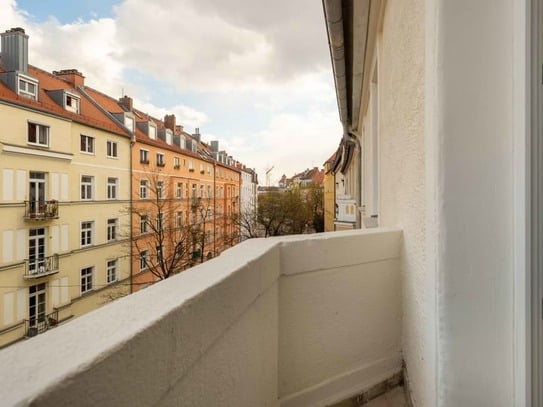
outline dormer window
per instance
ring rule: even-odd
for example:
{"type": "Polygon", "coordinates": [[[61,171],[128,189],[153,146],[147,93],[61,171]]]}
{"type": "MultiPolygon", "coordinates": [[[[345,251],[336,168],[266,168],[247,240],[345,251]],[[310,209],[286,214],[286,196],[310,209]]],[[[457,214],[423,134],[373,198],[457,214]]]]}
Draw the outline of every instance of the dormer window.
{"type": "Polygon", "coordinates": [[[156,140],[157,136],[157,130],[156,126],[149,124],[148,131],[149,138],[156,140]]]}
{"type": "Polygon", "coordinates": [[[166,131],[166,142],[169,146],[170,145],[172,144],[173,136],[172,132],[168,129],[166,131]]]}
{"type": "Polygon", "coordinates": [[[132,132],[136,131],[135,130],[135,122],[134,118],[129,116],[125,115],[124,121],[125,127],[129,129],[132,132]]]}
{"type": "Polygon", "coordinates": [[[18,91],[17,93],[21,96],[36,100],[38,99],[38,82],[32,78],[18,74],[18,91]]]}
{"type": "Polygon", "coordinates": [[[65,109],[74,113],[80,114],[80,98],[72,94],[65,93],[65,99],[64,97],[65,103],[65,109]]]}

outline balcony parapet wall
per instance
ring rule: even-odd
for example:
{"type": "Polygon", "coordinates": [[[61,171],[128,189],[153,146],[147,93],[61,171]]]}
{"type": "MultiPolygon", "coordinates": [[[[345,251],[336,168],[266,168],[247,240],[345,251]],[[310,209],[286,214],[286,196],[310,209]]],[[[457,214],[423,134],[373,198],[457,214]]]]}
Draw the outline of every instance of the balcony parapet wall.
{"type": "Polygon", "coordinates": [[[188,270],[179,275],[116,301],[35,338],[21,342],[0,352],[0,376],[3,405],[26,405],[33,402],[43,405],[168,405],[313,406],[324,405],[357,394],[401,370],[401,287],[400,264],[401,230],[373,229],[265,239],[251,239],[226,251],[219,257],[188,270]]]}

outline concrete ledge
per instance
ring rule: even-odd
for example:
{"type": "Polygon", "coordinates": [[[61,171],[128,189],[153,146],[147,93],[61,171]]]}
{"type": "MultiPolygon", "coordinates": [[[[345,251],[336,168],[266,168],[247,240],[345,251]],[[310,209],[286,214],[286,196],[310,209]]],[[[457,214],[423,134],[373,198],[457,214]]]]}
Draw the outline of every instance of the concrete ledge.
{"type": "Polygon", "coordinates": [[[2,404],[6,406],[36,404],[46,406],[69,405],[87,406],[104,405],[223,405],[246,406],[317,405],[356,393],[395,369],[400,359],[400,322],[401,310],[398,255],[401,232],[397,230],[342,231],[330,234],[249,240],[225,252],[219,257],[85,315],[34,338],[0,351],[0,381],[2,385],[2,404]]]}
{"type": "Polygon", "coordinates": [[[327,406],[356,396],[369,390],[373,387],[402,372],[402,362],[400,354],[386,359],[382,359],[359,367],[350,371],[329,379],[323,382],[299,392],[291,395],[281,400],[281,407],[314,407],[327,406]]]}

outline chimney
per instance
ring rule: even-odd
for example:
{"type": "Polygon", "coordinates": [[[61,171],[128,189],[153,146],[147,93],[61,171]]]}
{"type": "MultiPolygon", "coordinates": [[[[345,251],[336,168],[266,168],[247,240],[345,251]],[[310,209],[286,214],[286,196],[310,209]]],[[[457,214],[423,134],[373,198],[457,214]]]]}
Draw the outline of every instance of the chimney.
{"type": "Polygon", "coordinates": [[[216,153],[219,151],[219,141],[215,140],[216,141],[211,141],[211,150],[216,153]]]}
{"type": "Polygon", "coordinates": [[[179,135],[183,133],[184,127],[181,125],[176,125],[175,128],[175,134],[178,134],[179,135]]]}
{"type": "Polygon", "coordinates": [[[53,74],[71,84],[75,88],[79,86],[83,86],[85,77],[76,69],[65,69],[58,71],[53,71],[53,74]]]}
{"type": "Polygon", "coordinates": [[[195,128],[195,133],[191,135],[199,142],[201,142],[201,137],[200,133],[199,128],[195,128]]]}
{"type": "Polygon", "coordinates": [[[131,97],[124,95],[126,96],[124,96],[118,100],[119,103],[126,111],[131,112],[132,112],[133,108],[133,101],[131,97]]]}
{"type": "Polygon", "coordinates": [[[170,114],[172,115],[165,115],[164,118],[164,126],[169,129],[173,132],[175,132],[176,128],[176,118],[174,114],[170,114]]]}
{"type": "Polygon", "coordinates": [[[28,70],[28,35],[26,35],[23,28],[17,27],[18,28],[13,28],[1,34],[2,66],[6,72],[18,71],[27,72],[28,70]]]}

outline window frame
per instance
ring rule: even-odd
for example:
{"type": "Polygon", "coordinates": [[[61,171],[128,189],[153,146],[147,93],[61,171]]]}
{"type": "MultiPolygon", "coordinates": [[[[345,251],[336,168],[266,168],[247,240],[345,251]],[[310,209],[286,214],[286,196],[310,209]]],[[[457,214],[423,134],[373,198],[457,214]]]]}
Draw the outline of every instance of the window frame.
{"type": "Polygon", "coordinates": [[[144,271],[149,269],[148,261],[149,255],[149,250],[142,250],[140,253],[140,271],[144,271]]]}
{"type": "Polygon", "coordinates": [[[27,123],[27,144],[42,147],[50,147],[50,126],[45,124],[29,120],[27,123]],[[30,141],[30,127],[35,125],[35,132],[34,136],[37,141],[30,141]],[[44,143],[40,142],[41,137],[42,139],[41,130],[46,130],[45,134],[46,142],[44,143]]]}
{"type": "Polygon", "coordinates": [[[119,281],[118,268],[118,258],[114,259],[110,259],[106,261],[106,283],[109,284],[119,281]]]}
{"type": "Polygon", "coordinates": [[[108,200],[114,200],[118,199],[118,192],[119,178],[115,177],[107,177],[107,184],[106,182],[107,187],[106,196],[108,200]],[[109,182],[114,179],[114,182],[109,182]]]}
{"type": "Polygon", "coordinates": [[[32,99],[37,101],[39,92],[39,82],[29,77],[18,74],[17,77],[17,94],[24,97],[32,99]],[[34,86],[34,92],[28,91],[28,85],[34,86]],[[21,83],[25,83],[25,89],[22,88],[21,83]]]}
{"type": "Polygon", "coordinates": [[[94,290],[94,283],[93,279],[94,273],[94,266],[89,266],[80,269],[80,289],[81,295],[82,295],[94,290]]]}
{"type": "Polygon", "coordinates": [[[165,160],[165,156],[163,153],[157,152],[156,155],[156,165],[159,167],[163,167],[166,165],[165,160]]]}
{"type": "Polygon", "coordinates": [[[143,164],[149,164],[149,150],[143,149],[140,148],[140,163],[143,164]]]}
{"type": "Polygon", "coordinates": [[[94,221],[80,221],[80,246],[81,248],[93,246],[94,244],[94,221]]]}
{"type": "Polygon", "coordinates": [[[118,142],[111,140],[107,140],[106,143],[106,157],[109,158],[118,158],[118,142]]]}
{"type": "Polygon", "coordinates": [[[106,222],[106,240],[109,244],[109,242],[114,242],[118,241],[119,225],[119,219],[117,218],[108,218],[106,222]]]}
{"type": "Polygon", "coordinates": [[[83,134],[80,134],[80,152],[84,154],[88,154],[93,155],[95,154],[95,141],[96,141],[94,137],[83,134]]]}
{"type": "Polygon", "coordinates": [[[140,179],[139,195],[140,199],[149,199],[149,181],[144,179],[140,179]],[[145,191],[144,192],[144,193],[141,192],[145,191]]]}
{"type": "Polygon", "coordinates": [[[140,235],[146,234],[149,233],[149,219],[147,214],[141,214],[140,217],[140,235]]]}
{"type": "Polygon", "coordinates": [[[84,174],[86,175],[80,175],[80,200],[85,201],[92,201],[94,198],[94,176],[84,174]],[[91,180],[89,181],[84,181],[83,178],[87,177],[91,180]]]}

